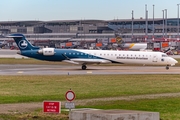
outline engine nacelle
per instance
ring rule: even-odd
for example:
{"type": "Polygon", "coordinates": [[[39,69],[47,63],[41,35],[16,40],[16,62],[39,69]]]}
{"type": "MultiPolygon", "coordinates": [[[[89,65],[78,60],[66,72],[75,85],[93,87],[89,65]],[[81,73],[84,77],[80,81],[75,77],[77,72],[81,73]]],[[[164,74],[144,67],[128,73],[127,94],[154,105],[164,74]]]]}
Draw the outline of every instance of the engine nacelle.
{"type": "Polygon", "coordinates": [[[54,49],[55,48],[44,48],[39,50],[38,49],[38,54],[43,54],[45,56],[53,56],[55,54],[54,49]]]}

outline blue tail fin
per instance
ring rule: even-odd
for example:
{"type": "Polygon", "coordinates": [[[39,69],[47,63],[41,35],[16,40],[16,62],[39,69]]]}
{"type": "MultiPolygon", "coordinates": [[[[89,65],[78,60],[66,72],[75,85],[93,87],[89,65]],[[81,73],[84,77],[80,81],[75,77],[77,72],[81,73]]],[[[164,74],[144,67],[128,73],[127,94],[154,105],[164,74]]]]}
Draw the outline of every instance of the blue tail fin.
{"type": "Polygon", "coordinates": [[[30,50],[39,49],[39,47],[34,46],[27,40],[23,34],[12,34],[6,37],[8,37],[13,38],[16,43],[18,47],[21,51],[26,50],[30,50]]]}

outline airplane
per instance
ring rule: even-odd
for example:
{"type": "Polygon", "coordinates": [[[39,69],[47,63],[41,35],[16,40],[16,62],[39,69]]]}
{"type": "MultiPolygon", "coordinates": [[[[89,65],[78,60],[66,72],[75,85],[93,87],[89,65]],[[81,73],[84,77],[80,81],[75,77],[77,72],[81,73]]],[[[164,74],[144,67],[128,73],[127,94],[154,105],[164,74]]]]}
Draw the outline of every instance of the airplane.
{"type": "Polygon", "coordinates": [[[116,39],[116,41],[120,48],[124,50],[126,49],[134,51],[139,51],[142,50],[140,51],[145,50],[147,49],[147,43],[143,42],[144,43],[128,43],[124,42],[120,36],[117,36],[116,39]]]}
{"type": "Polygon", "coordinates": [[[120,46],[122,49],[134,50],[135,51],[143,50],[147,49],[147,43],[121,43],[120,46]]]}
{"type": "Polygon", "coordinates": [[[160,52],[136,51],[125,51],[105,50],[94,50],[74,49],[66,49],[46,48],[41,48],[37,46],[33,46],[25,37],[23,34],[12,34],[6,37],[8,37],[13,38],[20,50],[18,53],[24,56],[41,60],[51,61],[64,62],[75,64],[78,64],[82,66],[82,70],[86,70],[88,64],[92,64],[111,63],[130,64],[154,65],[165,65],[167,70],[168,68],[169,70],[169,66],[172,66],[179,62],[174,59],[175,58],[170,57],[165,53],[160,52]]]}
{"type": "Polygon", "coordinates": [[[0,43],[0,48],[6,45],[8,43],[5,41],[1,42],[0,43]]]}

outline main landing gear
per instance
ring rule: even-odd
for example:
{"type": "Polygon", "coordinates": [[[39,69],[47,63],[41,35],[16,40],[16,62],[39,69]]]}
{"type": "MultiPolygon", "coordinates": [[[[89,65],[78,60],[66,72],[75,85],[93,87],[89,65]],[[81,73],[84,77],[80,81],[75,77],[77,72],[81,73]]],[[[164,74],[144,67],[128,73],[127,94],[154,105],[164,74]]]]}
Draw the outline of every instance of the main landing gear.
{"type": "Polygon", "coordinates": [[[86,65],[82,65],[82,70],[86,70],[87,66],[86,65]]]}
{"type": "Polygon", "coordinates": [[[167,65],[166,68],[167,71],[169,69],[169,65],[167,65]]]}

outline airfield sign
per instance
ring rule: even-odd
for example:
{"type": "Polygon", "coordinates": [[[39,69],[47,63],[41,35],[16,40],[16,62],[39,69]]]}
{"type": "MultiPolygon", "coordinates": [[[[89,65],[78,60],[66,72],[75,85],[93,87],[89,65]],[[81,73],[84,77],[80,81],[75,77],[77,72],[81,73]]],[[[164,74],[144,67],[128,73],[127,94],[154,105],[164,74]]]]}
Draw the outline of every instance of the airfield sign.
{"type": "Polygon", "coordinates": [[[43,104],[43,112],[48,113],[60,113],[61,111],[61,102],[57,101],[44,101],[43,104]]]}
{"type": "Polygon", "coordinates": [[[72,90],[68,90],[65,95],[67,101],[71,101],[70,102],[74,100],[75,98],[75,94],[72,90]]]}
{"type": "Polygon", "coordinates": [[[65,108],[68,108],[70,112],[71,110],[71,109],[75,108],[75,104],[72,102],[75,98],[75,94],[71,89],[67,91],[65,95],[67,101],[70,101],[65,103],[65,108]]]}

